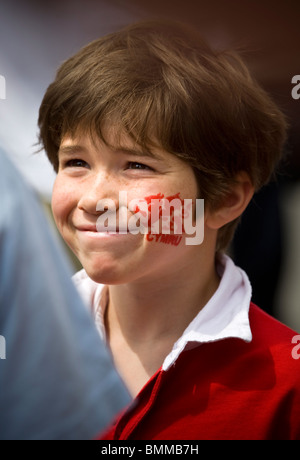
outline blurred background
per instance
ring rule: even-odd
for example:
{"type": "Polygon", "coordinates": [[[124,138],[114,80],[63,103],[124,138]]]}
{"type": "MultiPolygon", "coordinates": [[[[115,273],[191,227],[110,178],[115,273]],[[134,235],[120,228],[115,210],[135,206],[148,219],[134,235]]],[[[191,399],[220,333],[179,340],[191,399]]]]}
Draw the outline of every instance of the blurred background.
{"type": "Polygon", "coordinates": [[[292,99],[292,77],[300,74],[300,2],[296,0],[187,0],[56,0],[47,3],[37,0],[0,0],[0,74],[6,78],[6,100],[0,100],[0,143],[38,194],[45,205],[45,209],[49,208],[52,187],[55,176],[43,152],[37,154],[37,121],[39,106],[46,89],[53,79],[58,66],[81,47],[91,41],[139,19],[167,18],[181,20],[198,27],[209,42],[217,48],[235,48],[241,51],[253,74],[262,85],[274,98],[288,118],[290,128],[285,160],[281,166],[277,181],[266,187],[255,197],[243,219],[231,248],[230,252],[238,264],[247,270],[253,285],[253,300],[267,311],[299,332],[300,328],[300,100],[292,99]]]}

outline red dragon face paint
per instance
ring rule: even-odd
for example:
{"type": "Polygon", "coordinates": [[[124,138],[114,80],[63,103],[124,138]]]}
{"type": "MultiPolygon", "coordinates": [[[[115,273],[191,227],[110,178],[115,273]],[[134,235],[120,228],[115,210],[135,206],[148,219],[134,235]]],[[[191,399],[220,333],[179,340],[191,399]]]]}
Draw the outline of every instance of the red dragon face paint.
{"type": "Polygon", "coordinates": [[[97,211],[106,211],[97,219],[97,232],[103,232],[108,231],[110,232],[138,234],[146,234],[148,242],[159,242],[176,246],[180,244],[183,234],[188,235],[196,235],[192,238],[185,238],[186,245],[198,245],[202,243],[204,236],[204,201],[196,199],[196,225],[193,227],[193,217],[192,213],[193,205],[193,200],[189,199],[182,200],[179,193],[166,197],[161,193],[154,195],[148,196],[143,199],[132,199],[128,205],[126,190],[119,193],[119,200],[118,213],[114,201],[109,199],[100,200],[97,205],[97,211]],[[128,211],[131,213],[128,219],[128,211]],[[117,225],[117,213],[119,220],[117,225]]]}
{"type": "Polygon", "coordinates": [[[170,196],[165,197],[164,194],[158,193],[158,194],[145,197],[144,200],[147,204],[147,212],[143,211],[137,204],[135,211],[136,213],[140,213],[143,217],[148,218],[148,229],[150,230],[146,237],[149,242],[156,242],[178,246],[182,240],[182,234],[184,231],[184,218],[188,218],[193,204],[191,202],[188,207],[184,207],[184,201],[180,197],[180,193],[170,196]]]}

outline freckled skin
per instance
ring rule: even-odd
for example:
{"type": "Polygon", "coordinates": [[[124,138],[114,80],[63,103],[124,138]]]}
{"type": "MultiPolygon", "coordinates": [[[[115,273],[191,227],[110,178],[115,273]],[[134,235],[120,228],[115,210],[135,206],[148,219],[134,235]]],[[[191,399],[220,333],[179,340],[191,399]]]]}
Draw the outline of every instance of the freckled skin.
{"type": "MultiPolygon", "coordinates": [[[[119,219],[119,191],[127,192],[128,204],[133,200],[146,202],[146,208],[151,199],[179,200],[180,205],[183,199],[195,200],[198,195],[198,185],[192,168],[173,155],[160,149],[155,149],[154,158],[136,151],[137,147],[128,136],[122,137],[118,146],[111,148],[101,141],[93,142],[89,137],[79,135],[74,137],[66,136],[62,141],[59,153],[59,169],[53,190],[52,203],[53,214],[58,228],[64,239],[78,258],[91,279],[102,284],[123,284],[158,279],[170,270],[183,265],[183,261],[190,261],[201,248],[191,248],[184,244],[185,234],[182,239],[168,238],[163,229],[159,228],[160,237],[155,244],[147,238],[147,234],[128,234],[124,236],[105,236],[87,230],[95,227],[100,214],[96,211],[97,203],[101,200],[109,199],[114,201],[119,219]]],[[[170,236],[181,236],[184,232],[176,231],[176,218],[174,227],[170,221],[170,236]]],[[[113,133],[109,133],[108,144],[114,145],[113,133]]],[[[128,211],[128,219],[138,211],[138,205],[134,210],[128,211]]],[[[161,226],[166,225],[165,219],[161,219],[161,226]]],[[[151,213],[155,211],[149,203],[151,213]]]]}

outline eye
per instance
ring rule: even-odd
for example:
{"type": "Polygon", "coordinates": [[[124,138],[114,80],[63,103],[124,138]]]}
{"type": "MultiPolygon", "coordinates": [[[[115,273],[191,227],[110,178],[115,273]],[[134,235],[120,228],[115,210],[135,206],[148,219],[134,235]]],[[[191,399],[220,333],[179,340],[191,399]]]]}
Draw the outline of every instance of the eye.
{"type": "Polygon", "coordinates": [[[134,170],[147,170],[152,171],[154,170],[150,167],[144,164],[137,162],[129,162],[127,166],[127,169],[134,170]]]}
{"type": "Polygon", "coordinates": [[[65,162],[63,166],[65,168],[89,168],[89,164],[84,161],[79,159],[73,159],[65,162]]]}

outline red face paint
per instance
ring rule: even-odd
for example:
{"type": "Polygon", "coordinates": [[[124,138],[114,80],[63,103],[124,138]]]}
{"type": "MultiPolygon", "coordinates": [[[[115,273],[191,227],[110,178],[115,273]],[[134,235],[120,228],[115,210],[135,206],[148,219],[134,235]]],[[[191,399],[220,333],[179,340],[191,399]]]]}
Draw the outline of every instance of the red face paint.
{"type": "MultiPolygon", "coordinates": [[[[171,196],[165,197],[164,194],[158,193],[158,194],[145,197],[144,199],[148,206],[148,226],[149,232],[146,236],[147,241],[152,242],[156,242],[178,246],[183,238],[182,236],[184,229],[183,219],[190,213],[191,205],[188,209],[184,207],[184,201],[180,197],[180,193],[171,196]],[[178,206],[178,210],[172,205],[168,207],[169,214],[166,218],[164,211],[164,201],[166,200],[171,204],[175,199],[178,206]],[[162,233],[151,233],[151,228],[155,223],[160,224],[162,228],[162,233]],[[167,233],[163,233],[165,229],[167,233]]],[[[135,212],[139,212],[146,218],[146,214],[136,205],[135,212]]]]}
{"type": "Polygon", "coordinates": [[[146,234],[146,239],[150,242],[158,242],[166,244],[170,244],[174,246],[178,246],[180,243],[183,237],[182,236],[172,235],[165,235],[161,234],[157,235],[146,234]]]}

